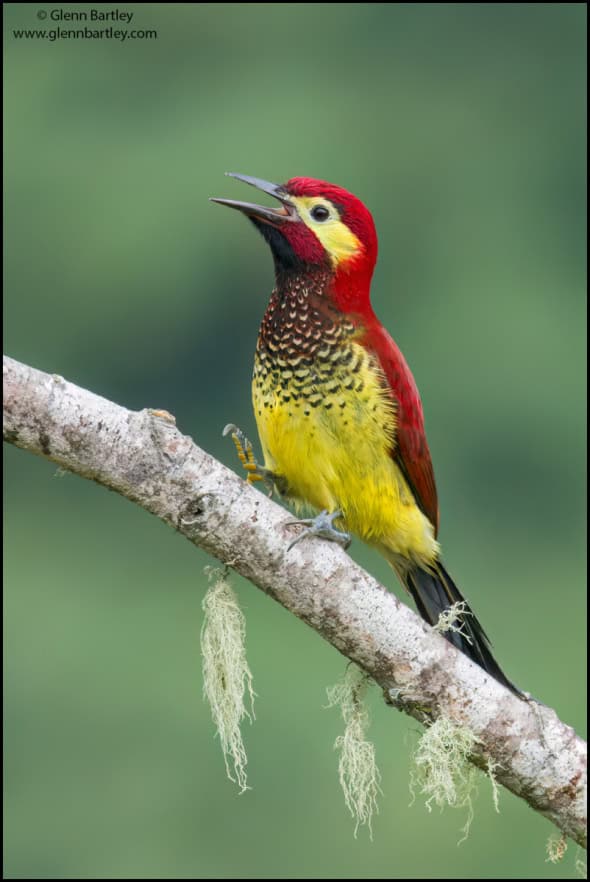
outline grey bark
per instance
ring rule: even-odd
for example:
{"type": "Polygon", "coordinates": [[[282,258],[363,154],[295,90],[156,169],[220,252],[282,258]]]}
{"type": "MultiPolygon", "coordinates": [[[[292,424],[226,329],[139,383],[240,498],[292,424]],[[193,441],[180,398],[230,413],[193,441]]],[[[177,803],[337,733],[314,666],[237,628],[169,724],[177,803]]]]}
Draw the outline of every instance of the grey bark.
{"type": "Polygon", "coordinates": [[[79,475],[105,485],[146,509],[281,603],[375,679],[387,701],[426,724],[442,716],[470,729],[479,740],[472,761],[485,769],[489,757],[497,766],[496,779],[580,844],[586,846],[586,743],[547,706],[517,698],[464,656],[333,544],[312,538],[285,552],[299,528],[290,524],[290,514],[210,456],[177,430],[173,416],[159,410],[130,411],[58,377],[44,373],[4,356],[4,439],[79,475]]]}

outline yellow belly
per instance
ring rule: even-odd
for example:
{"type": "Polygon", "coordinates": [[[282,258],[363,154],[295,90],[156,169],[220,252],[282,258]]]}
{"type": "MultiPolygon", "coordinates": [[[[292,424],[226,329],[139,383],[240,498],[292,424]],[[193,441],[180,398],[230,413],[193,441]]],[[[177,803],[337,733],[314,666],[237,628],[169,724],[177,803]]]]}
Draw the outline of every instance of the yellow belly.
{"type": "Polygon", "coordinates": [[[421,562],[431,562],[436,555],[438,547],[430,523],[418,507],[404,478],[391,455],[395,432],[395,410],[390,398],[384,391],[376,364],[359,345],[353,343],[354,357],[362,361],[351,389],[344,388],[349,374],[333,377],[324,389],[314,386],[310,398],[284,401],[284,381],[281,389],[268,385],[263,389],[255,382],[253,386],[253,401],[266,467],[285,479],[292,497],[318,510],[342,511],[345,528],[370,544],[381,546],[390,553],[421,562]]]}

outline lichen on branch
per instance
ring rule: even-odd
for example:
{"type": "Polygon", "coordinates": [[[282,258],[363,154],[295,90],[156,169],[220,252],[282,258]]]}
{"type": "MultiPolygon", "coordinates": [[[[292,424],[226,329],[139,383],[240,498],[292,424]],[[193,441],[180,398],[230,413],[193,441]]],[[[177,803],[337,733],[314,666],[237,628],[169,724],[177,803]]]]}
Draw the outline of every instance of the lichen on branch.
{"type": "Polygon", "coordinates": [[[397,706],[420,721],[426,708],[431,721],[444,717],[471,731],[477,739],[471,760],[483,769],[492,761],[496,779],[580,844],[586,845],[586,744],[545,705],[519,699],[487,675],[333,544],[317,541],[301,542],[287,553],[292,534],[290,515],[184,436],[166,411],[146,409],[135,413],[54,375],[49,375],[4,356],[4,440],[54,462],[62,468],[109,487],[169,524],[188,540],[231,567],[309,625],[329,643],[373,678],[391,705],[400,694],[413,697],[397,706]]]}

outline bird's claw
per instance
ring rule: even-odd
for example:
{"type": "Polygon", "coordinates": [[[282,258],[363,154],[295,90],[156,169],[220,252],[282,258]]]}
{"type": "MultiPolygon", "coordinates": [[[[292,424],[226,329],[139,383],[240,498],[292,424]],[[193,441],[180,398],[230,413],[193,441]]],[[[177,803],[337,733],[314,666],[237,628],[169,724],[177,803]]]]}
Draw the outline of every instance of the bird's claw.
{"type": "Polygon", "coordinates": [[[247,473],[247,483],[253,484],[263,480],[269,489],[269,496],[272,495],[273,487],[273,474],[269,470],[264,468],[259,465],[254,455],[252,444],[240,428],[230,423],[225,426],[222,433],[224,437],[230,434],[234,442],[239,459],[247,473]]]}
{"type": "Polygon", "coordinates": [[[290,521],[289,524],[298,524],[305,525],[307,528],[291,541],[287,549],[288,552],[295,545],[305,538],[313,536],[338,543],[346,550],[351,544],[352,538],[350,534],[339,530],[332,525],[334,520],[342,517],[342,512],[338,510],[334,512],[330,513],[325,509],[314,518],[290,521]]]}

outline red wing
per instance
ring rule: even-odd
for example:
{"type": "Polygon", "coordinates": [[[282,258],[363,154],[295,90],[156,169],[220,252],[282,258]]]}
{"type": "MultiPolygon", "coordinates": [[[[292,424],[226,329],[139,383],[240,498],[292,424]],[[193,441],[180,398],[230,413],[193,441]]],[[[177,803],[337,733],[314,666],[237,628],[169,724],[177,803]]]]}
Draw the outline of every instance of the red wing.
{"type": "Polygon", "coordinates": [[[415,497],[417,503],[434,527],[435,535],[438,533],[439,517],[437,493],[432,463],[425,433],[422,406],[418,390],[410,370],[400,350],[384,328],[380,326],[367,332],[364,342],[377,356],[396,403],[396,444],[392,452],[393,457],[402,471],[415,497]]]}

